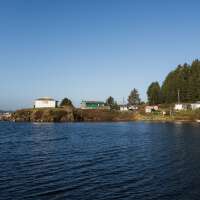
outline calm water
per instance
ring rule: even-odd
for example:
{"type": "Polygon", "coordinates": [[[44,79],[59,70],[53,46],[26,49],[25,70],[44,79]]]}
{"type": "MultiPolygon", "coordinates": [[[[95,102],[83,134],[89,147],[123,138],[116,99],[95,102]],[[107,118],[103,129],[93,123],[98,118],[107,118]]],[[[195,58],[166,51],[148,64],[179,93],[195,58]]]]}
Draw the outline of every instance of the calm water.
{"type": "Polygon", "coordinates": [[[59,199],[95,200],[120,199],[139,199],[146,200],[150,199],[161,200],[200,200],[200,124],[152,123],[144,123],[140,122],[126,123],[80,123],[58,124],[50,123],[44,124],[16,123],[0,122],[0,199],[9,199],[16,200],[29,199],[44,200],[59,199]]]}

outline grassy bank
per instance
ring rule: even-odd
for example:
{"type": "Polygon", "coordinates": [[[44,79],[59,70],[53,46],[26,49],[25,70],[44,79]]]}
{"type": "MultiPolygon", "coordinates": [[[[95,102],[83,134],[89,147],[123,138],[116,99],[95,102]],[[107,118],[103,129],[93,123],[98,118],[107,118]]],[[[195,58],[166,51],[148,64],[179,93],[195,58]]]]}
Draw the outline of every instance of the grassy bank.
{"type": "Polygon", "coordinates": [[[86,110],[76,109],[74,113],[75,122],[76,121],[132,121],[136,119],[136,115],[132,112],[131,111],[127,112],[123,112],[112,110],[86,110]]]}
{"type": "Polygon", "coordinates": [[[189,111],[184,111],[174,112],[170,114],[164,115],[163,114],[158,112],[159,113],[152,113],[148,114],[142,113],[138,113],[136,116],[136,120],[149,121],[195,121],[200,119],[200,110],[193,111],[191,110],[187,110],[189,111]]]}

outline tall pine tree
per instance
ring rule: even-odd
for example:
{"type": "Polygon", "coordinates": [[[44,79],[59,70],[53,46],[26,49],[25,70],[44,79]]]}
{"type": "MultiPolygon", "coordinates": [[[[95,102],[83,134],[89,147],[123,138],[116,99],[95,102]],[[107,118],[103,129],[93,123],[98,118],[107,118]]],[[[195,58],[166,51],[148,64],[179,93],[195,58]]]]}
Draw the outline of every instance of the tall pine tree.
{"type": "Polygon", "coordinates": [[[140,100],[141,102],[139,95],[138,90],[134,88],[131,92],[128,98],[128,104],[131,105],[136,105],[140,104],[140,100]]]}
{"type": "Polygon", "coordinates": [[[160,86],[158,82],[154,82],[152,83],[151,83],[147,91],[148,101],[150,105],[158,104],[162,103],[162,99],[161,90],[160,86]]]}

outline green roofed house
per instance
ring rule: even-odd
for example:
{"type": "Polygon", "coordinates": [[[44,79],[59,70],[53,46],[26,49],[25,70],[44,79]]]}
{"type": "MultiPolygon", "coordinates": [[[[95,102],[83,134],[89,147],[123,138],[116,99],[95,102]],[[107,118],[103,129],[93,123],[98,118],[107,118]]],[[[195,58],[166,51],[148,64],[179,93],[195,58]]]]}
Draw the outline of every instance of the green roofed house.
{"type": "Polygon", "coordinates": [[[105,103],[101,101],[82,101],[81,104],[81,109],[110,109],[110,107],[105,105],[105,103]]]}

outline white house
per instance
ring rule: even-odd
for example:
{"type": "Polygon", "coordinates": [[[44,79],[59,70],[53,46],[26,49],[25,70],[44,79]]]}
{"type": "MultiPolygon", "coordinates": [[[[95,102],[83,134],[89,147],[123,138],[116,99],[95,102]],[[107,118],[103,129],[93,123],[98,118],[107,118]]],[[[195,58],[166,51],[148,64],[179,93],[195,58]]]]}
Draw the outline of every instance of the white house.
{"type": "Polygon", "coordinates": [[[195,102],[197,103],[192,103],[191,106],[192,111],[193,110],[200,109],[200,102],[195,102]]]}
{"type": "Polygon", "coordinates": [[[119,105],[120,111],[134,111],[138,110],[138,107],[133,105],[130,106],[126,105],[119,105]]]}
{"type": "Polygon", "coordinates": [[[154,106],[146,106],[145,109],[145,113],[151,113],[153,111],[158,111],[158,109],[159,109],[157,105],[152,105],[154,106]]]}
{"type": "Polygon", "coordinates": [[[47,97],[42,97],[44,98],[39,98],[35,100],[34,104],[34,108],[53,108],[57,107],[57,103],[59,102],[51,98],[47,97]]]}
{"type": "Polygon", "coordinates": [[[188,105],[186,104],[182,104],[178,103],[180,104],[175,104],[174,109],[175,110],[179,111],[183,110],[187,110],[188,109],[188,105]]]}
{"type": "Polygon", "coordinates": [[[128,107],[128,109],[133,111],[138,110],[138,106],[134,105],[132,105],[128,107]]]}
{"type": "Polygon", "coordinates": [[[120,111],[128,111],[128,109],[127,105],[120,105],[119,108],[120,106],[120,111]]]}

